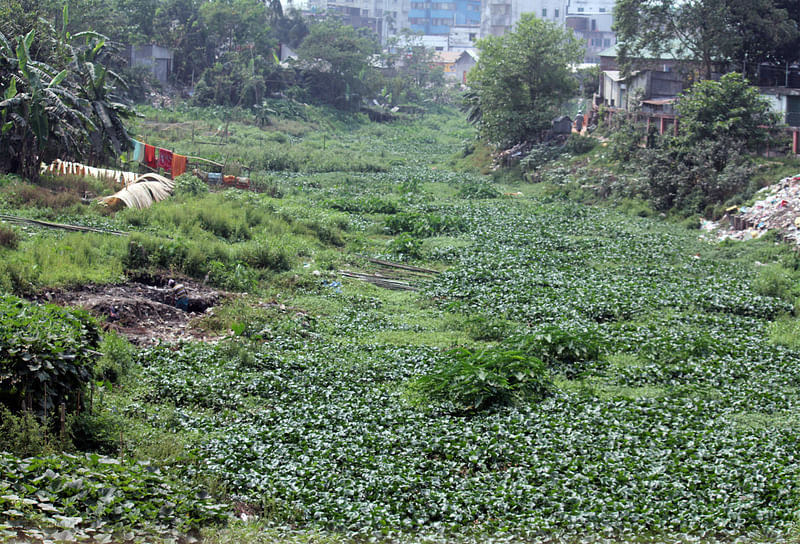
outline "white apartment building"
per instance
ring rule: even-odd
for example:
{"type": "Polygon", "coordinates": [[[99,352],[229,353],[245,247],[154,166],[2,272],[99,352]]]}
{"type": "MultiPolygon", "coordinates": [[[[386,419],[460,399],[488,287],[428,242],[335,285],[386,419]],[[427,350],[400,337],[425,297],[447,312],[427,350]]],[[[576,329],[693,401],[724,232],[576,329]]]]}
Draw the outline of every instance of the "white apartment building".
{"type": "Polygon", "coordinates": [[[513,29],[523,13],[532,13],[541,19],[556,22],[572,29],[578,37],[586,41],[586,54],[583,62],[595,63],[599,62],[597,53],[617,43],[612,29],[614,0],[482,0],[481,37],[493,35],[500,36],[513,29]]]}

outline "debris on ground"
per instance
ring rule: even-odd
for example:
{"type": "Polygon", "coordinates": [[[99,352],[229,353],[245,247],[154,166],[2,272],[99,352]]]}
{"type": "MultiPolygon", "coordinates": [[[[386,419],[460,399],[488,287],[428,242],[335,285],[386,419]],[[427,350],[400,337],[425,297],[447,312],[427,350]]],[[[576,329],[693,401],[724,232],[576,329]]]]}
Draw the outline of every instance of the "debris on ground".
{"type": "Polygon", "coordinates": [[[777,230],[782,239],[800,245],[800,175],[784,178],[778,183],[761,189],[756,195],[759,199],[750,206],[732,207],[720,223],[703,220],[700,229],[707,232],[716,232],[717,239],[721,241],[725,239],[746,240],[757,238],[771,230],[777,230]]]}
{"type": "Polygon", "coordinates": [[[116,285],[86,285],[71,289],[54,289],[37,295],[34,299],[39,302],[47,302],[61,305],[82,307],[101,319],[105,319],[107,328],[114,330],[136,345],[149,345],[163,341],[172,342],[179,340],[210,340],[207,336],[194,336],[189,325],[191,320],[209,311],[226,297],[226,293],[212,289],[202,283],[182,278],[181,282],[185,285],[189,294],[188,312],[175,307],[171,300],[170,290],[163,288],[163,278],[143,278],[116,285]]]}

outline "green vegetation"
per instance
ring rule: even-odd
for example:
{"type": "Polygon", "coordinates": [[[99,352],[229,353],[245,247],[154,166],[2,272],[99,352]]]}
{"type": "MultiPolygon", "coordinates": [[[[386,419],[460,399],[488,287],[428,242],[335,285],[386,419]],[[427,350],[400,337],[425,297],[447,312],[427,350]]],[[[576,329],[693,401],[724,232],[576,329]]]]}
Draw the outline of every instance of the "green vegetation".
{"type": "Polygon", "coordinates": [[[481,58],[468,76],[470,89],[465,102],[469,109],[468,118],[476,124],[480,137],[505,149],[524,141],[539,141],[544,130],[548,129],[560,106],[577,89],[577,82],[568,67],[578,62],[583,53],[581,45],[572,33],[551,22],[541,20],[532,14],[523,14],[514,31],[500,37],[490,36],[477,43],[481,58]]]}
{"type": "MultiPolygon", "coordinates": [[[[200,151],[191,132],[216,128],[229,117],[229,143],[212,147],[230,164],[251,165],[264,193],[207,187],[187,176],[178,180],[177,195],[146,210],[103,211],[95,205],[71,204],[56,209],[12,178],[0,180],[1,211],[126,232],[127,236],[51,231],[28,225],[5,227],[17,241],[0,246],[0,285],[5,293],[41,293],[90,282],[122,284],[130,278],[177,274],[231,291],[209,311],[190,316],[183,341],[134,346],[113,332],[87,350],[86,378],[94,383],[92,408],[68,418],[64,432],[25,413],[1,414],[0,439],[15,451],[0,455],[0,532],[29,538],[78,539],[95,529],[96,540],[171,540],[201,531],[208,542],[479,541],[558,539],[569,541],[787,541],[795,538],[800,494],[800,438],[794,414],[800,406],[796,324],[798,257],[773,239],[717,244],[698,238],[698,231],[655,218],[631,172],[606,170],[608,148],[574,137],[565,152],[525,172],[541,181],[529,184],[514,170],[489,177],[448,168],[475,160],[463,154],[471,130],[452,110],[440,106],[420,117],[378,125],[313,106],[283,111],[272,125],[260,125],[256,113],[239,109],[213,111],[181,106],[147,114],[132,130],[148,133],[148,140],[200,151]],[[391,291],[339,274],[341,270],[394,278],[419,291],[391,291]],[[589,205],[604,195],[626,195],[619,208],[589,205]],[[393,268],[374,262],[387,259],[418,265],[424,270],[393,268]]],[[[73,323],[51,309],[14,300],[12,320],[34,312],[39,322],[73,323]]],[[[79,193],[79,180],[44,178],[39,188],[79,193]]]]}

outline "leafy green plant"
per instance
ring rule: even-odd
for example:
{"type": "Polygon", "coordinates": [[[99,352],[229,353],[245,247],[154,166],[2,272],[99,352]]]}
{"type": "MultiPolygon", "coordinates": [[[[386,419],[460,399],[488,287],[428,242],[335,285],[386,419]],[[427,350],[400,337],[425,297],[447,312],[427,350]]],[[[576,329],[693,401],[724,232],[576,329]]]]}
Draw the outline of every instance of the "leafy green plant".
{"type": "Polygon", "coordinates": [[[47,427],[37,420],[33,412],[25,411],[15,414],[4,406],[0,405],[0,442],[1,446],[0,450],[9,452],[21,458],[30,457],[49,453],[52,448],[47,436],[47,427]]]}
{"type": "Polygon", "coordinates": [[[175,189],[174,191],[176,195],[196,196],[208,193],[209,189],[207,184],[196,176],[189,173],[183,173],[175,179],[175,189]]]}
{"type": "Polygon", "coordinates": [[[589,152],[593,150],[597,144],[597,140],[591,137],[573,133],[569,135],[564,145],[564,150],[568,153],[576,155],[581,155],[589,152]]]}
{"type": "Polygon", "coordinates": [[[485,181],[468,181],[460,187],[458,194],[461,198],[470,199],[491,199],[499,197],[501,194],[499,190],[489,183],[485,181]]]}
{"type": "Polygon", "coordinates": [[[418,259],[422,258],[422,241],[406,233],[403,233],[388,242],[387,248],[390,253],[401,259],[418,259]]]}
{"type": "Polygon", "coordinates": [[[450,351],[442,365],[435,371],[417,379],[410,384],[411,395],[418,405],[441,405],[447,410],[466,414],[499,407],[539,400],[551,393],[552,385],[543,362],[520,351],[499,347],[475,351],[464,348],[450,351]]]}
{"type": "Polygon", "coordinates": [[[517,344],[519,349],[530,356],[539,358],[545,362],[549,368],[562,373],[572,378],[581,374],[588,364],[598,361],[602,354],[602,345],[596,335],[588,331],[572,331],[563,329],[557,326],[546,326],[532,334],[526,335],[520,338],[511,340],[512,345],[517,344]]]}
{"type": "Polygon", "coordinates": [[[13,410],[18,410],[28,401],[45,421],[55,408],[63,402],[74,411],[84,385],[90,380],[92,367],[101,338],[98,326],[88,313],[82,310],[66,310],[54,305],[39,306],[11,296],[2,296],[0,302],[0,401],[13,410]]]}

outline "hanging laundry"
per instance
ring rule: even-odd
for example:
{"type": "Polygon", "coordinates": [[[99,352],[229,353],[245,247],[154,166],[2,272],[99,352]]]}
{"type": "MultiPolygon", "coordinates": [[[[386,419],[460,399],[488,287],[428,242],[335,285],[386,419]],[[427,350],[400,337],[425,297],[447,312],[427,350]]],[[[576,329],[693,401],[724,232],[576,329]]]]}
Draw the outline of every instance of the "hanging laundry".
{"type": "Polygon", "coordinates": [[[167,172],[171,171],[172,167],[173,154],[171,151],[159,148],[158,153],[158,167],[166,171],[167,172]]]}
{"type": "Polygon", "coordinates": [[[149,167],[155,169],[158,167],[158,163],[156,159],[155,150],[155,146],[145,144],[145,150],[144,154],[145,160],[145,164],[149,167]]]}
{"type": "Polygon", "coordinates": [[[145,144],[139,141],[133,140],[134,146],[132,159],[138,162],[142,162],[144,158],[144,152],[145,144]]]}
{"type": "Polygon", "coordinates": [[[172,159],[172,178],[174,179],[186,172],[187,157],[173,152],[172,159]]]}

